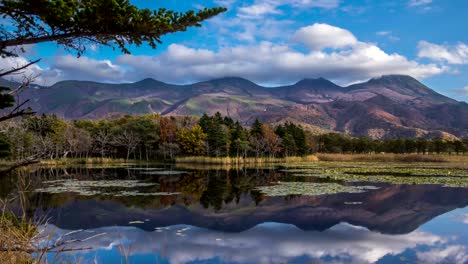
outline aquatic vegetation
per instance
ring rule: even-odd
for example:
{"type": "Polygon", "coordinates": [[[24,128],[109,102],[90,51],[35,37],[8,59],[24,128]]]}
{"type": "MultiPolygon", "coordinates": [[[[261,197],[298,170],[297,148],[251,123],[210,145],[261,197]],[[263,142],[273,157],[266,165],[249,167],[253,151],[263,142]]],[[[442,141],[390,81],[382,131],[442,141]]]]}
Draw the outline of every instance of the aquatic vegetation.
{"type": "Polygon", "coordinates": [[[107,180],[93,181],[85,180],[81,181],[73,179],[64,180],[44,181],[45,187],[36,189],[35,192],[52,193],[52,194],[63,193],[76,193],[83,196],[106,195],[117,195],[124,196],[125,192],[115,192],[111,193],[103,191],[103,189],[110,188],[130,188],[145,187],[149,187],[157,185],[156,183],[150,183],[140,182],[136,180],[107,180]]]}
{"type": "Polygon", "coordinates": [[[365,192],[369,190],[373,190],[378,189],[378,187],[372,186],[347,186],[335,183],[320,183],[298,182],[280,182],[274,185],[268,186],[263,186],[255,188],[267,196],[277,196],[298,195],[302,195],[315,196],[331,194],[344,193],[360,193],[365,192]]]}
{"type": "Polygon", "coordinates": [[[173,195],[177,195],[181,193],[177,192],[152,192],[144,193],[136,191],[131,192],[125,191],[123,191],[113,195],[117,197],[126,196],[160,196],[173,195]]]}
{"type": "Polygon", "coordinates": [[[295,176],[311,177],[327,179],[336,181],[353,182],[382,182],[398,184],[437,184],[449,187],[468,187],[468,169],[460,167],[456,168],[431,166],[433,167],[421,166],[404,167],[399,165],[385,164],[374,164],[374,166],[365,166],[319,167],[297,168],[285,169],[284,172],[292,173],[295,176]]]}
{"type": "Polygon", "coordinates": [[[132,221],[127,224],[129,224],[133,225],[134,224],[144,224],[144,222],[143,221],[135,220],[137,221],[132,221]]]}

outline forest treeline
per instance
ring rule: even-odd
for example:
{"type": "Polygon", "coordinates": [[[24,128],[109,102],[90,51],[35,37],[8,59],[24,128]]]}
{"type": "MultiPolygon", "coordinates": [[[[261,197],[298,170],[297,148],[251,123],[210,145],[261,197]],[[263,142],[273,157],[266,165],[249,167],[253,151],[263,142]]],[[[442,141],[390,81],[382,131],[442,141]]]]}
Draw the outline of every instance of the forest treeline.
{"type": "Polygon", "coordinates": [[[126,116],[110,119],[65,121],[53,115],[32,116],[2,123],[0,129],[0,156],[18,160],[34,156],[48,159],[67,158],[84,158],[95,157],[149,160],[160,159],[172,159],[177,156],[248,157],[277,157],[302,156],[318,152],[325,153],[444,153],[460,154],[468,151],[468,140],[416,139],[401,139],[373,140],[367,137],[355,138],[336,133],[314,135],[299,125],[289,122],[278,126],[274,126],[255,120],[249,129],[230,118],[217,113],[213,116],[204,115],[200,118],[190,117],[168,117],[157,115],[126,116]]]}

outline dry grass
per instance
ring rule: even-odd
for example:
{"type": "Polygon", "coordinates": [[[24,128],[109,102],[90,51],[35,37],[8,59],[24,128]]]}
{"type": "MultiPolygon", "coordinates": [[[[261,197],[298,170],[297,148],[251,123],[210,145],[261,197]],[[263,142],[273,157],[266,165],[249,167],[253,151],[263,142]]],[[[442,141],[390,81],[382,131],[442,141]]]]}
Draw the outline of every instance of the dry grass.
{"type": "Polygon", "coordinates": [[[467,160],[467,156],[433,155],[408,154],[317,154],[318,159],[321,161],[339,161],[345,162],[349,161],[374,162],[441,162],[460,161],[467,160]]]}
{"type": "Polygon", "coordinates": [[[308,155],[310,156],[298,157],[275,158],[263,157],[258,158],[250,157],[246,158],[224,157],[196,157],[198,156],[190,157],[176,157],[176,163],[184,163],[207,164],[256,164],[279,163],[287,163],[304,162],[308,162],[319,161],[315,155],[308,155]]]}
{"type": "Polygon", "coordinates": [[[4,264],[31,263],[35,263],[32,257],[31,252],[33,245],[33,241],[38,233],[37,227],[30,222],[17,217],[12,214],[7,212],[3,212],[0,218],[0,263],[4,264]]]}
{"type": "Polygon", "coordinates": [[[64,159],[43,160],[41,160],[40,164],[47,165],[59,165],[78,164],[103,164],[120,163],[131,162],[124,159],[101,158],[100,158],[62,158],[64,159]]]}

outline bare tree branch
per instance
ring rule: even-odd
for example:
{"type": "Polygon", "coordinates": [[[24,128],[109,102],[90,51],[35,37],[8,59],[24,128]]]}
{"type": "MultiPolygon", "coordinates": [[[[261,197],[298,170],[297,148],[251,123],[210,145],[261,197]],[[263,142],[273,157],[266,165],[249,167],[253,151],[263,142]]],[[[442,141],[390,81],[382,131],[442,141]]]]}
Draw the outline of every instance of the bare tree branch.
{"type": "Polygon", "coordinates": [[[24,65],[5,72],[0,72],[0,77],[3,77],[12,74],[18,74],[18,72],[34,64],[38,63],[41,59],[38,59],[36,60],[24,65]]]}

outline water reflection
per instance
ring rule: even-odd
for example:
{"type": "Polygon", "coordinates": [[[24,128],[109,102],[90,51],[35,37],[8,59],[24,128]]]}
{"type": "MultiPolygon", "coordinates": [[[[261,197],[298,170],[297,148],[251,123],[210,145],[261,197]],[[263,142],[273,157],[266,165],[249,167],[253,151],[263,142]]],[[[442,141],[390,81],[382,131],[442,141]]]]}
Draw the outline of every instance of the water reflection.
{"type": "MultiPolygon", "coordinates": [[[[155,259],[172,263],[380,263],[465,263],[468,259],[466,243],[466,226],[458,226],[463,234],[458,233],[458,237],[449,232],[444,234],[433,234],[429,228],[423,227],[407,234],[397,235],[390,235],[370,231],[366,228],[354,226],[344,223],[336,225],[322,232],[316,231],[304,231],[292,225],[273,223],[263,223],[243,232],[235,233],[230,233],[190,226],[172,226],[149,232],[135,227],[106,227],[90,230],[95,233],[106,233],[106,236],[100,237],[85,245],[94,247],[92,251],[79,255],[85,259],[97,258],[98,262],[107,263],[117,263],[123,256],[118,252],[125,248],[133,263],[157,263],[155,259]],[[465,236],[463,241],[460,235],[465,236]]],[[[437,221],[440,228],[444,229],[443,221],[437,221]]],[[[462,223],[453,221],[450,225],[465,225],[462,223]]],[[[68,232],[68,230],[59,230],[58,233],[68,232]]]]}
{"type": "MultiPolygon", "coordinates": [[[[317,262],[348,263],[413,263],[418,261],[425,263],[467,263],[468,229],[465,222],[468,217],[468,209],[457,209],[468,205],[468,190],[461,188],[449,188],[432,185],[406,185],[376,184],[381,188],[363,193],[345,193],[330,195],[308,196],[266,197],[253,188],[279,181],[327,181],[320,179],[294,177],[274,168],[234,170],[200,170],[188,169],[187,173],[164,173],[165,170],[177,170],[170,166],[160,166],[156,169],[149,166],[145,168],[38,168],[0,179],[0,197],[21,193],[22,198],[15,200],[11,206],[23,208],[30,217],[49,217],[51,225],[57,227],[55,236],[77,229],[85,229],[81,236],[100,233],[107,234],[86,242],[86,246],[94,249],[72,256],[90,260],[97,258],[100,263],[117,263],[125,255],[129,255],[133,263],[171,263],[204,262],[222,263],[313,263],[317,262]],[[177,195],[147,196],[117,196],[100,194],[85,196],[74,193],[38,193],[33,191],[44,187],[46,181],[56,181],[66,179],[97,181],[123,180],[153,183],[134,188],[142,192],[156,192],[181,193],[177,195]]],[[[120,188],[107,186],[104,193],[120,192],[120,188]]]]}

